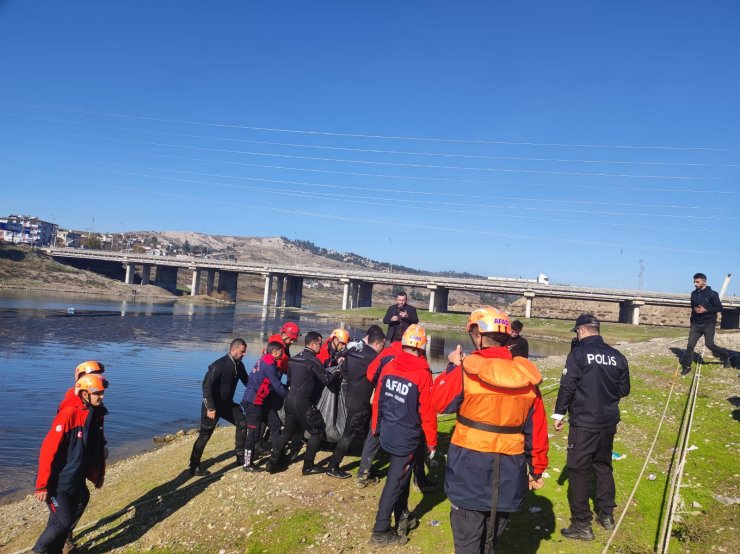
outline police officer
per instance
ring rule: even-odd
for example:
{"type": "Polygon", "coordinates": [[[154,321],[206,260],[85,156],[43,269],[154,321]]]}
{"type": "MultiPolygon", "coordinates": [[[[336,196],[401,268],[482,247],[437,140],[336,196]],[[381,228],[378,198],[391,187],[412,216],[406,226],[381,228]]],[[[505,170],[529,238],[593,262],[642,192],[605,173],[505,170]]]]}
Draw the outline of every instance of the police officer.
{"type": "Polygon", "coordinates": [[[722,312],[722,305],[718,293],[706,284],[706,275],[702,273],[697,273],[693,276],[695,289],[691,294],[691,304],[690,331],[687,346],[686,353],[682,362],[682,375],[690,374],[695,346],[700,337],[704,336],[705,345],[714,355],[722,361],[725,368],[731,368],[731,359],[728,351],[716,345],[714,339],[717,317],[717,313],[722,312]]]}
{"type": "Polygon", "coordinates": [[[567,466],[569,474],[569,501],[571,513],[571,525],[560,532],[567,538],[589,541],[595,539],[591,526],[592,514],[589,503],[589,495],[592,469],[596,479],[595,509],[598,522],[607,530],[614,529],[615,488],[612,466],[612,452],[613,440],[620,417],[618,404],[621,398],[626,397],[630,391],[628,362],[622,354],[605,343],[600,335],[600,321],[592,314],[584,314],[578,317],[572,331],[576,332],[578,344],[569,354],[562,375],[553,418],[555,431],[563,430],[565,413],[570,413],[567,458],[567,466]]]}

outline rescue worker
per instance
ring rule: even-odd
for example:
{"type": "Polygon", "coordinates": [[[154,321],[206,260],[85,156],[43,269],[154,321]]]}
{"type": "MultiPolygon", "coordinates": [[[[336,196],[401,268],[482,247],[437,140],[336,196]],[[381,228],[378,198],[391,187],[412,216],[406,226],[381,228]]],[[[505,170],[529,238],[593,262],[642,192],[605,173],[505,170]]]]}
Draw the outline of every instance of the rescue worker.
{"type": "MultiPolygon", "coordinates": [[[[104,365],[97,361],[89,360],[78,365],[75,369],[75,384],[81,376],[88,374],[100,374],[104,373],[105,369],[104,365]]],[[[75,387],[74,386],[68,389],[58,409],[61,409],[64,404],[68,402],[79,403],[80,401],[75,391],[75,387]]]]}
{"type": "Polygon", "coordinates": [[[397,342],[401,341],[403,335],[407,328],[411,325],[419,323],[416,308],[407,304],[407,294],[401,290],[396,297],[396,304],[390,306],[387,311],[383,319],[383,323],[388,325],[387,338],[389,343],[397,342]]]}
{"type": "MultiPolygon", "coordinates": [[[[357,488],[364,488],[369,485],[377,484],[380,478],[372,472],[372,463],[380,447],[378,436],[374,435],[371,428],[367,434],[361,455],[357,478],[357,488]]],[[[371,384],[371,389],[375,389],[380,373],[385,365],[396,357],[402,350],[402,342],[398,341],[392,343],[381,351],[368,367],[366,378],[371,384]]],[[[419,447],[419,451],[415,457],[413,472],[413,482],[423,494],[434,492],[438,484],[425,475],[425,456],[427,449],[426,445],[422,442],[419,447]]]]}
{"type": "Polygon", "coordinates": [[[248,381],[248,376],[242,360],[247,350],[246,342],[240,338],[235,338],[231,343],[227,354],[210,364],[202,382],[203,398],[201,409],[201,417],[199,434],[194,444],[190,459],[189,471],[191,475],[198,476],[209,474],[200,464],[203,452],[215,429],[220,417],[235,425],[235,455],[237,464],[242,467],[244,463],[244,450],[246,435],[246,422],[240,404],[234,403],[233,398],[238,380],[246,386],[248,381]]]}
{"type": "Polygon", "coordinates": [[[330,367],[337,366],[345,351],[350,340],[350,334],[344,329],[338,328],[333,330],[330,336],[323,345],[317,357],[323,363],[326,368],[330,367]]]}
{"type": "Polygon", "coordinates": [[[35,496],[38,500],[46,503],[50,512],[46,527],[33,547],[33,552],[54,554],[61,553],[72,530],[84,512],[90,497],[85,481],[90,480],[97,489],[103,486],[105,471],[105,452],[104,417],[107,412],[103,404],[105,390],[109,384],[100,374],[84,374],[77,380],[74,391],[78,401],[66,401],[62,403],[42,444],[40,451],[35,496]]]}
{"type": "Polygon", "coordinates": [[[571,525],[561,530],[562,535],[569,539],[594,540],[594,535],[591,526],[592,514],[589,503],[592,470],[596,481],[595,509],[598,522],[607,530],[614,529],[615,488],[612,465],[612,447],[617,424],[620,420],[619,401],[630,393],[630,382],[628,362],[620,352],[605,343],[600,335],[600,321],[592,314],[584,314],[578,317],[572,330],[577,334],[578,346],[569,353],[561,378],[553,416],[555,430],[559,432],[564,428],[564,417],[568,412],[570,428],[568,436],[567,465],[569,476],[569,487],[568,496],[571,514],[571,525]]]}
{"type": "Polygon", "coordinates": [[[351,343],[344,353],[344,362],[341,366],[341,375],[343,382],[347,383],[346,398],[347,411],[345,425],[342,436],[336,446],[328,464],[327,471],[328,476],[340,479],[346,479],[351,477],[350,473],[338,469],[343,458],[356,436],[367,433],[371,412],[370,400],[374,389],[373,383],[367,379],[367,368],[383,348],[386,338],[382,329],[377,325],[371,325],[363,339],[355,343],[351,343]]]}
{"type": "Polygon", "coordinates": [[[280,437],[274,444],[268,466],[270,473],[278,472],[283,464],[283,449],[290,439],[306,430],[310,435],[304,458],[302,473],[305,476],[322,473],[323,469],[314,465],[315,457],[321,444],[323,430],[325,425],[322,415],[316,406],[325,385],[340,377],[340,372],[328,373],[317,357],[321,347],[322,337],[319,333],[311,331],[306,334],[304,350],[289,360],[289,390],[285,403],[285,425],[280,437]]]}
{"type": "Polygon", "coordinates": [[[717,318],[717,314],[722,311],[722,303],[717,292],[711,289],[706,283],[706,275],[702,273],[697,273],[693,276],[695,289],[691,294],[691,304],[690,331],[685,355],[682,361],[682,367],[681,376],[690,373],[696,344],[701,336],[704,336],[706,348],[710,350],[714,356],[721,360],[725,368],[732,368],[730,355],[728,351],[718,346],[714,342],[717,318]]]}
{"type": "Polygon", "coordinates": [[[513,357],[522,356],[520,357],[529,358],[529,348],[528,341],[520,335],[523,328],[522,321],[516,320],[511,322],[511,327],[509,336],[505,345],[510,351],[513,357]]]}
{"type": "Polygon", "coordinates": [[[283,347],[278,341],[267,343],[266,352],[258,361],[256,370],[250,375],[242,400],[241,404],[245,411],[245,415],[247,431],[245,445],[243,470],[249,472],[259,471],[254,462],[255,456],[255,448],[259,440],[261,427],[266,423],[274,440],[280,438],[280,419],[274,407],[274,397],[285,398],[288,392],[287,386],[281,382],[278,363],[283,354],[283,347]]]}
{"type": "Polygon", "coordinates": [[[418,325],[410,325],[401,339],[402,351],[382,369],[373,402],[372,419],[372,432],[379,437],[380,445],[391,456],[385,485],[379,501],[379,506],[369,544],[380,547],[406,543],[408,531],[419,523],[407,508],[412,468],[420,446],[425,439],[431,460],[434,456],[437,444],[437,418],[431,403],[432,378],[428,363],[423,354],[427,339],[425,329],[418,325]],[[391,528],[391,514],[395,515],[396,533],[391,528]]]}
{"type": "Polygon", "coordinates": [[[514,359],[504,345],[510,333],[510,322],[506,313],[490,306],[483,306],[470,314],[466,328],[475,349],[472,354],[464,356],[461,346],[449,354],[447,369],[435,379],[432,393],[435,410],[441,413],[457,413],[457,419],[447,457],[445,491],[451,503],[450,520],[456,554],[492,553],[497,539],[505,529],[511,512],[520,510],[528,490],[539,489],[543,484],[542,475],[548,464],[548,447],[547,420],[538,386],[543,377],[533,363],[522,357],[514,359]]]}

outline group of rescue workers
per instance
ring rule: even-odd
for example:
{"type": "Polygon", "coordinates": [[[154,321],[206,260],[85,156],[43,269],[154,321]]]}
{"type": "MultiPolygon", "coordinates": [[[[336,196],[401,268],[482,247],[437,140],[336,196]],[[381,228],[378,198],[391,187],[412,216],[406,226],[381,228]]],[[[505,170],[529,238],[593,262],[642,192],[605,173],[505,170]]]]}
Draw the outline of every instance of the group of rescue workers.
{"type": "MultiPolygon", "coordinates": [[[[342,460],[355,439],[365,439],[357,479],[360,488],[380,481],[370,468],[380,447],[390,459],[370,541],[375,547],[404,544],[419,521],[407,506],[412,474],[423,493],[436,485],[424,473],[425,462],[431,466],[441,463],[437,454],[437,414],[457,414],[447,456],[444,490],[451,503],[450,521],[456,553],[493,552],[497,538],[506,528],[510,514],[520,509],[529,490],[540,489],[548,462],[548,429],[540,388],[542,376],[533,362],[515,352],[527,352],[526,342],[504,312],[486,305],[471,312],[466,328],[475,350],[467,356],[459,345],[449,354],[447,367],[434,379],[426,357],[427,333],[402,293],[383,319],[389,326],[387,335],[378,325],[371,325],[362,339],[353,342],[345,329],[335,329],[325,341],[317,331],[306,332],[303,351],[291,356],[290,348],[302,334],[296,322],[286,322],[277,334],[270,336],[259,359],[248,373],[242,361],[248,347],[243,339],[232,340],[228,353],[211,364],[204,378],[200,430],[192,450],[188,471],[195,477],[209,474],[200,459],[220,417],[235,425],[235,460],[248,473],[264,469],[255,462],[259,452],[270,451],[265,468],[275,474],[297,459],[307,437],[302,470],[304,476],[322,473],[344,480],[352,476],[341,468],[342,460]],[[327,425],[317,405],[325,388],[335,388],[343,381],[347,420],[326,467],[314,463],[327,425]],[[232,401],[239,380],[246,386],[241,405],[232,401]]],[[[567,358],[555,409],[555,430],[562,430],[564,414],[569,413],[568,467],[570,479],[571,526],[561,531],[568,538],[593,540],[589,491],[591,470],[596,475],[596,518],[605,529],[613,528],[614,490],[610,449],[619,418],[618,401],[629,393],[629,374],[626,359],[600,339],[598,319],[589,314],[579,317],[574,328],[579,342],[567,358]]],[[[102,398],[107,385],[101,363],[87,362],[77,367],[75,385],[67,394],[42,447],[36,497],[49,503],[49,523],[33,549],[37,552],[71,552],[71,534],[89,499],[85,478],[101,487],[106,459],[102,398]]]]}

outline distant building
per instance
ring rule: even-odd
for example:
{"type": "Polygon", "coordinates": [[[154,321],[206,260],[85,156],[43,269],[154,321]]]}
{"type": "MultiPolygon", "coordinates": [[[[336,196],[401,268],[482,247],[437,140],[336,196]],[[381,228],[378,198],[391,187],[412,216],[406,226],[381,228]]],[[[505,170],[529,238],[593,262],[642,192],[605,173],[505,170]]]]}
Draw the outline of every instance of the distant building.
{"type": "Polygon", "coordinates": [[[6,217],[0,218],[0,236],[6,241],[16,243],[30,244],[37,246],[46,246],[53,245],[55,241],[58,228],[56,224],[44,221],[37,217],[26,215],[11,215],[6,217]]]}
{"type": "Polygon", "coordinates": [[[76,248],[81,245],[82,234],[80,232],[69,230],[57,230],[57,240],[61,242],[64,246],[69,247],[76,248]]]}

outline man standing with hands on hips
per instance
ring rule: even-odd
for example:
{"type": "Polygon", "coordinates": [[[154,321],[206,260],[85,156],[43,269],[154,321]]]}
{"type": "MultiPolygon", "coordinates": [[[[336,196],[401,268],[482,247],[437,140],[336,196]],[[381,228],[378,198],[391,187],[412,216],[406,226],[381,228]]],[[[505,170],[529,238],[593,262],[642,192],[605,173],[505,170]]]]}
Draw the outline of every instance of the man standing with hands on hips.
{"type": "Polygon", "coordinates": [[[630,383],[628,361],[620,352],[605,343],[600,335],[600,321],[592,314],[583,314],[577,318],[573,331],[577,334],[577,343],[567,357],[553,416],[555,430],[559,432],[564,428],[564,417],[568,412],[570,428],[568,437],[567,466],[569,477],[569,491],[568,496],[571,513],[571,526],[560,531],[565,538],[590,541],[595,538],[591,525],[592,513],[589,502],[592,469],[596,479],[595,509],[598,522],[607,530],[614,529],[615,488],[612,466],[612,447],[617,424],[620,420],[619,403],[620,399],[630,394],[630,383]]]}
{"type": "Polygon", "coordinates": [[[398,342],[402,340],[403,335],[410,325],[419,323],[416,308],[407,304],[407,294],[402,291],[396,294],[397,303],[389,307],[383,320],[383,323],[388,324],[387,340],[389,344],[394,342],[398,342]]]}

